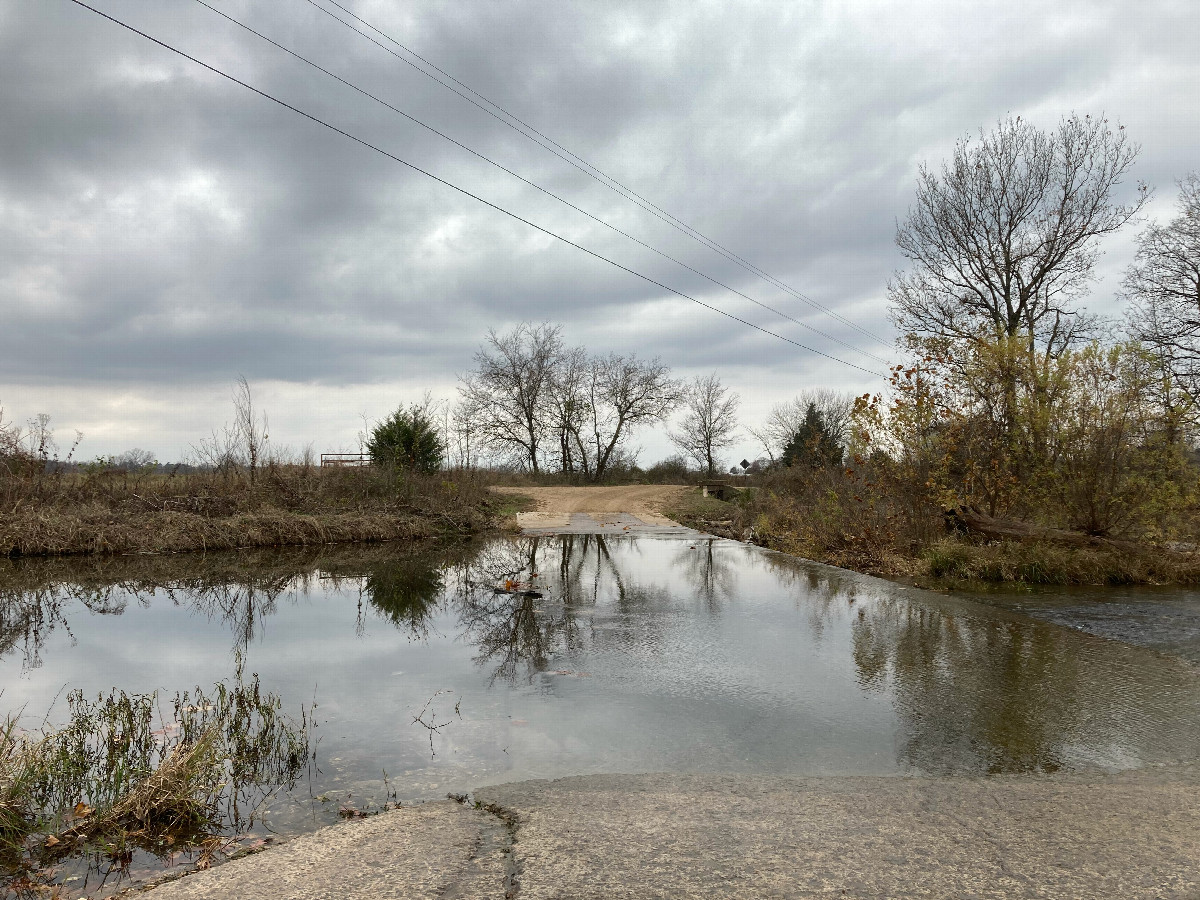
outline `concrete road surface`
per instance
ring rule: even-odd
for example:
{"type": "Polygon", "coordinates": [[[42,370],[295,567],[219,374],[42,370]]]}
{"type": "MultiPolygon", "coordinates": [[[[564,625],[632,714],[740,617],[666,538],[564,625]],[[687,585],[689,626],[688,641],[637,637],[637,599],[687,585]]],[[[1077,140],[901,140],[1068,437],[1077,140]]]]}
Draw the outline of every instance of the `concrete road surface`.
{"type": "Polygon", "coordinates": [[[947,778],[704,776],[655,775],[597,776],[517,783],[480,790],[473,799],[482,807],[443,801],[339,825],[154,889],[149,900],[228,897],[249,900],[307,900],[311,898],[570,898],[574,900],[630,898],[1069,898],[1200,898],[1200,777],[1194,768],[1153,770],[1120,776],[947,778]]]}

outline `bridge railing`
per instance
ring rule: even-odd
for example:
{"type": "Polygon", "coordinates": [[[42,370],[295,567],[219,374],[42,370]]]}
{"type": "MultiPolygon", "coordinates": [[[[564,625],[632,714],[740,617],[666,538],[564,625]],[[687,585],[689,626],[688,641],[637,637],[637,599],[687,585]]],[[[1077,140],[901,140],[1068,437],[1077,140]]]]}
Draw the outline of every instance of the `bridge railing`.
{"type": "Polygon", "coordinates": [[[368,454],[356,453],[321,453],[320,458],[320,467],[362,467],[371,465],[371,459],[368,454]]]}

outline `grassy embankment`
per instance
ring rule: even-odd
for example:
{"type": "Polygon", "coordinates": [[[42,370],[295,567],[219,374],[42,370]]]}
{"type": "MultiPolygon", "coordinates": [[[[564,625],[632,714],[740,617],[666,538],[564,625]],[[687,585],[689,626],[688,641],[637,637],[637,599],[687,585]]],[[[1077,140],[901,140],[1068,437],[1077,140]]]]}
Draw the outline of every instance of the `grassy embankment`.
{"type": "Polygon", "coordinates": [[[1093,541],[1091,546],[1071,546],[1051,539],[997,540],[949,531],[939,511],[907,507],[900,501],[836,471],[810,475],[784,470],[759,477],[729,502],[692,493],[664,514],[692,527],[829,564],[884,577],[903,579],[922,586],[945,588],[1004,583],[1037,585],[1200,584],[1200,553],[1179,551],[1179,546],[1147,540],[1093,541]]]}
{"type": "Polygon", "coordinates": [[[262,467],[251,482],[245,471],[202,473],[125,472],[101,467],[91,471],[0,474],[0,556],[117,553],[153,553],[369,541],[413,540],[475,533],[499,526],[506,517],[520,507],[521,499],[490,494],[481,476],[463,473],[428,476],[377,468],[324,468],[287,464],[262,467]]]}

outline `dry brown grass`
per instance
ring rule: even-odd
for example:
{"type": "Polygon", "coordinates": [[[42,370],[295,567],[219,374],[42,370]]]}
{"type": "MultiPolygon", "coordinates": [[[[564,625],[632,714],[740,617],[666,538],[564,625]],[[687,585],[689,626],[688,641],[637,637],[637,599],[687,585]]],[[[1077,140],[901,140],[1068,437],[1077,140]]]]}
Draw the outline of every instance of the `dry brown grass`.
{"type": "Polygon", "coordinates": [[[239,472],[175,474],[121,472],[102,468],[74,472],[0,471],[0,555],[33,555],[169,552],[368,541],[410,540],[449,534],[468,534],[494,527],[508,502],[491,496],[480,476],[467,473],[427,476],[378,468],[326,469],[297,465],[267,465],[252,482],[239,472]]]}
{"type": "Polygon", "coordinates": [[[719,535],[752,540],[762,546],[825,563],[885,577],[913,579],[922,584],[950,587],[982,582],[1014,582],[1032,584],[1200,584],[1200,554],[1171,552],[1152,544],[1114,549],[1063,546],[1039,540],[994,542],[948,533],[940,510],[905,502],[905,493],[882,479],[874,480],[868,466],[847,474],[846,469],[800,470],[798,466],[761,476],[750,490],[728,503],[692,494],[663,513],[681,522],[719,535]]]}

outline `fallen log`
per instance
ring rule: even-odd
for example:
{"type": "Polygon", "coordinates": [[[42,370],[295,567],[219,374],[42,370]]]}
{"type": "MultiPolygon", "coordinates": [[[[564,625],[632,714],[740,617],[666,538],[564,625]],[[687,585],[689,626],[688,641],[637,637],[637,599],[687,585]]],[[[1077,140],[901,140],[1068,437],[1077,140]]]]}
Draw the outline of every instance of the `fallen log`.
{"type": "Polygon", "coordinates": [[[1083,547],[1130,552],[1144,552],[1149,548],[1131,541],[1042,526],[1018,520],[993,517],[983,513],[976,508],[963,506],[948,510],[944,514],[948,531],[980,535],[993,540],[1004,540],[1025,543],[1044,542],[1073,547],[1083,547]]]}

